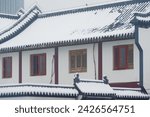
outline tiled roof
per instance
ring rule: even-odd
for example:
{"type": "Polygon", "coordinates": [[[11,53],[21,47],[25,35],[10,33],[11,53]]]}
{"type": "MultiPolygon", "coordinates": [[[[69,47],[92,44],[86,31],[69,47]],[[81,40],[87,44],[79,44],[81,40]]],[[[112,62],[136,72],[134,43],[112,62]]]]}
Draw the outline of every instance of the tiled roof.
{"type": "Polygon", "coordinates": [[[147,12],[150,8],[150,1],[146,0],[142,1],[131,1],[127,2],[110,4],[106,5],[100,5],[89,7],[64,11],[57,12],[44,14],[40,13],[40,11],[37,7],[33,7],[29,12],[25,13],[23,17],[12,27],[10,28],[4,33],[0,35],[0,41],[6,43],[1,44],[0,49],[1,47],[1,51],[9,51],[15,49],[12,51],[16,51],[19,49],[24,50],[22,49],[41,48],[57,46],[72,45],[76,44],[96,42],[103,41],[112,41],[118,39],[134,39],[134,26],[130,22],[134,17],[134,13],[139,12],[143,13],[147,12]]]}
{"type": "Polygon", "coordinates": [[[46,85],[34,84],[22,84],[18,85],[10,85],[0,86],[0,96],[1,98],[4,97],[26,96],[33,96],[50,97],[70,97],[75,98],[77,96],[78,92],[74,87],[69,86],[53,85],[48,85],[44,84],[46,85]]]}
{"type": "Polygon", "coordinates": [[[147,89],[148,94],[150,95],[150,89],[147,89]]]}
{"type": "Polygon", "coordinates": [[[3,31],[7,26],[7,28],[19,19],[20,16],[18,15],[12,15],[0,14],[0,32],[3,31]]]}
{"type": "Polygon", "coordinates": [[[91,97],[92,96],[100,98],[105,98],[110,99],[114,98],[115,94],[113,90],[109,85],[110,84],[105,84],[103,80],[91,80],[91,81],[84,79],[86,80],[81,80],[79,79],[75,84],[76,87],[79,91],[81,96],[81,93],[84,97],[83,98],[89,97],[89,96],[91,97]]]}
{"type": "Polygon", "coordinates": [[[4,30],[8,28],[9,30],[11,25],[12,26],[15,22],[17,22],[21,16],[25,14],[24,10],[22,9],[20,9],[16,15],[8,14],[0,13],[0,35],[1,35],[3,31],[4,33],[4,30]]]}
{"type": "Polygon", "coordinates": [[[131,22],[136,25],[147,28],[150,27],[150,12],[146,13],[137,13],[136,12],[135,17],[131,22]]]}
{"type": "Polygon", "coordinates": [[[150,16],[144,17],[137,16],[137,18],[136,16],[137,20],[144,22],[150,22],[150,16]]]}
{"type": "Polygon", "coordinates": [[[150,97],[144,89],[144,87],[142,91],[142,88],[118,88],[110,87],[106,79],[104,80],[95,80],[79,79],[79,77],[76,77],[74,80],[74,85],[71,86],[67,85],[63,85],[57,84],[59,85],[47,84],[14,84],[0,85],[0,98],[13,97],[23,97],[21,96],[28,97],[44,97],[53,97],[65,98],[82,99],[132,99],[130,100],[137,99],[149,99],[150,97]]]}
{"type": "Polygon", "coordinates": [[[12,38],[17,35],[19,34],[17,33],[22,31],[34,21],[37,17],[40,11],[36,6],[34,7],[30,10],[17,21],[17,22],[7,29],[0,33],[0,43],[7,41],[7,38],[11,37],[12,38]]]}

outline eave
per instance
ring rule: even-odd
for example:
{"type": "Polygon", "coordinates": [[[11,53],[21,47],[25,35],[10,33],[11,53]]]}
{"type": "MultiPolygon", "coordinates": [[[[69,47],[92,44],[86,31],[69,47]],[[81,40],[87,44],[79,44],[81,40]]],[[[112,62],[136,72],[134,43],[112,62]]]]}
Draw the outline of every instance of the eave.
{"type": "Polygon", "coordinates": [[[14,52],[25,51],[42,49],[53,48],[57,47],[70,46],[76,45],[89,44],[93,43],[106,42],[111,41],[126,40],[135,39],[135,34],[133,33],[129,33],[127,34],[122,34],[110,36],[94,37],[79,39],[70,40],[66,41],[52,42],[44,43],[29,45],[19,46],[15,47],[3,48],[0,49],[0,53],[7,53],[14,52]]]}

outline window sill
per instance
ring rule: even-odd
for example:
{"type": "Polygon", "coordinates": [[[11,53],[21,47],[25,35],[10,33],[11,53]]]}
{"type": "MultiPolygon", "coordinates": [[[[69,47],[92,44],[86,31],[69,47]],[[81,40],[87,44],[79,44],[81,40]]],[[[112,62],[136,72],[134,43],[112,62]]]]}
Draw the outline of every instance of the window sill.
{"type": "Polygon", "coordinates": [[[74,71],[70,71],[69,73],[80,73],[87,72],[87,70],[78,70],[74,71]]]}
{"type": "Polygon", "coordinates": [[[135,68],[120,68],[116,69],[112,69],[115,71],[128,70],[133,70],[135,68]]]}
{"type": "Polygon", "coordinates": [[[46,74],[43,74],[39,75],[30,75],[31,77],[38,76],[46,76],[46,74]]]}
{"type": "Polygon", "coordinates": [[[9,77],[4,77],[1,79],[11,79],[12,77],[13,76],[9,77]]]}

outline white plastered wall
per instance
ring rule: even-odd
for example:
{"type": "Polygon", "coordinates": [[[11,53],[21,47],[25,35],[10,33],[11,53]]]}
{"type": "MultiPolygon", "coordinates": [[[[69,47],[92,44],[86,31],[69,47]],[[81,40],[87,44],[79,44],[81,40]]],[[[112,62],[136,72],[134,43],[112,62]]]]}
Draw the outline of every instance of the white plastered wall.
{"type": "Polygon", "coordinates": [[[103,60],[103,77],[104,75],[108,77],[110,83],[127,82],[139,81],[139,53],[137,48],[135,44],[135,40],[131,39],[133,40],[127,40],[117,41],[107,42],[103,42],[103,47],[102,52],[103,52],[102,56],[103,60]],[[127,44],[134,44],[134,69],[118,70],[113,70],[113,46],[121,45],[125,45],[127,44]]]}
{"type": "MultiPolygon", "coordinates": [[[[63,47],[59,47],[58,57],[59,57],[59,84],[73,84],[73,81],[75,73],[69,73],[69,50],[86,49],[87,49],[87,72],[83,72],[79,73],[80,77],[80,78],[84,79],[82,78],[89,79],[95,79],[95,72],[94,68],[93,55],[93,44],[86,44],[84,45],[69,46],[63,47]]],[[[98,80],[98,44],[95,44],[95,52],[94,50],[96,65],[96,77],[98,80]]]]}
{"type": "Polygon", "coordinates": [[[143,60],[144,64],[143,66],[144,68],[144,79],[143,77],[144,82],[144,86],[150,94],[150,28],[147,29],[143,28],[139,28],[139,41],[143,49],[144,59],[143,57],[144,61],[143,60]]]}
{"type": "Polygon", "coordinates": [[[22,54],[22,67],[23,65],[22,70],[22,82],[25,83],[42,83],[49,84],[52,78],[52,82],[53,83],[55,82],[54,79],[55,81],[54,76],[55,78],[54,74],[53,77],[51,77],[52,71],[54,72],[54,61],[52,62],[53,57],[54,53],[54,49],[52,48],[48,48],[50,49],[41,49],[37,50],[23,51],[22,54]],[[30,73],[30,55],[33,54],[43,54],[41,53],[46,53],[46,75],[36,76],[31,76],[30,73]]]}
{"type": "Polygon", "coordinates": [[[17,52],[13,52],[15,53],[8,53],[0,54],[0,84],[15,84],[19,82],[19,53],[17,52]],[[2,78],[2,61],[3,57],[12,57],[12,78],[2,78]]]}

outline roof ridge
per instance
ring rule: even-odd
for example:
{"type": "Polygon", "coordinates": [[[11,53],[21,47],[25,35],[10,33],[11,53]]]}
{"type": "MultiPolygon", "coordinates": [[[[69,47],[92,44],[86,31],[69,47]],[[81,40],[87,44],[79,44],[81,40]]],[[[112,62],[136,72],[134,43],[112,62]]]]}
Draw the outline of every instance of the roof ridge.
{"type": "Polygon", "coordinates": [[[15,15],[12,14],[0,13],[0,18],[4,18],[13,19],[18,19],[22,16],[21,15],[25,14],[25,12],[23,8],[19,9],[15,15]]]}
{"type": "Polygon", "coordinates": [[[19,19],[21,17],[17,15],[13,15],[9,14],[0,13],[0,18],[4,18],[13,19],[19,19]]]}
{"type": "Polygon", "coordinates": [[[76,13],[89,11],[101,9],[112,7],[118,7],[116,6],[126,5],[139,3],[150,2],[149,0],[135,0],[131,1],[124,1],[115,3],[111,3],[100,5],[95,5],[86,7],[82,8],[84,7],[67,10],[57,11],[47,13],[39,14],[38,17],[41,18],[49,17],[62,15],[76,13]]]}
{"type": "Polygon", "coordinates": [[[16,20],[18,21],[14,23],[16,24],[14,24],[8,28],[4,30],[1,32],[0,33],[0,44],[8,40],[10,36],[13,37],[17,35],[19,30],[19,32],[20,32],[29,26],[29,24],[33,22],[33,21],[37,19],[39,13],[41,13],[41,11],[36,5],[32,7],[28,12],[21,16],[19,20],[16,20]],[[27,21],[24,20],[28,19],[27,20],[27,21]],[[23,22],[23,24],[20,23],[23,22]],[[9,31],[13,30],[12,31],[12,32],[9,31]]]}

